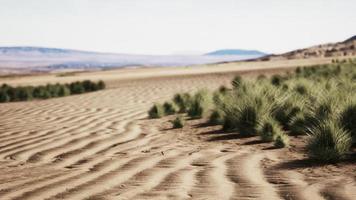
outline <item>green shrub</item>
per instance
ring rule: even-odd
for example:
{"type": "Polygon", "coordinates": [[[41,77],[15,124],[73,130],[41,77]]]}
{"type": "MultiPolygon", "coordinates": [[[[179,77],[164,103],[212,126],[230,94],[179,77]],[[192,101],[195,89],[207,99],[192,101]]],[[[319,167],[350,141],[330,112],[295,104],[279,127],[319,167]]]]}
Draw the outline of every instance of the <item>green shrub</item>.
{"type": "Polygon", "coordinates": [[[17,97],[19,101],[27,101],[32,99],[33,98],[32,93],[32,88],[30,87],[19,87],[15,89],[17,90],[17,97]]]}
{"type": "Polygon", "coordinates": [[[223,128],[223,130],[233,130],[237,131],[241,134],[244,135],[255,135],[257,132],[258,125],[259,121],[258,122],[259,115],[257,106],[246,102],[247,103],[232,105],[228,105],[225,109],[224,113],[225,113],[223,128]]]}
{"type": "Polygon", "coordinates": [[[201,118],[206,115],[210,108],[212,103],[212,100],[210,95],[208,91],[206,90],[201,90],[197,92],[192,99],[190,106],[188,110],[188,116],[190,116],[192,118],[201,118]]]}
{"type": "Polygon", "coordinates": [[[174,129],[178,128],[182,128],[184,125],[184,121],[182,117],[179,116],[177,117],[173,120],[171,122],[174,129]]]}
{"type": "Polygon", "coordinates": [[[214,125],[223,125],[224,123],[224,115],[223,111],[219,110],[214,110],[211,114],[209,118],[209,122],[207,123],[214,125]]]}
{"type": "Polygon", "coordinates": [[[165,115],[171,115],[176,113],[177,111],[174,104],[170,102],[165,102],[163,105],[165,115]]]}
{"type": "Polygon", "coordinates": [[[0,101],[1,103],[5,102],[9,102],[10,100],[10,98],[6,91],[4,89],[0,89],[0,101]]]}
{"type": "Polygon", "coordinates": [[[286,100],[275,102],[275,103],[271,112],[272,116],[286,129],[289,129],[289,125],[293,117],[294,117],[299,113],[301,112],[301,108],[294,102],[292,102],[296,100],[294,99],[290,100],[286,100]]]}
{"type": "Polygon", "coordinates": [[[311,135],[310,136],[307,147],[309,155],[313,159],[325,162],[333,162],[338,160],[344,157],[349,150],[351,146],[351,138],[350,133],[344,130],[340,127],[333,121],[328,120],[328,121],[321,122],[316,126],[313,127],[310,131],[311,135]]]}
{"type": "Polygon", "coordinates": [[[280,86],[283,80],[283,77],[280,75],[273,75],[271,78],[271,84],[276,86],[280,86]]]}
{"type": "Polygon", "coordinates": [[[148,113],[149,117],[152,118],[159,118],[163,117],[165,113],[164,114],[164,109],[162,105],[161,104],[157,104],[156,102],[156,104],[152,106],[148,113]]]}
{"type": "Polygon", "coordinates": [[[341,125],[346,131],[350,132],[351,136],[353,137],[353,141],[356,142],[356,104],[348,104],[341,113],[340,116],[340,121],[341,125]]]}
{"type": "Polygon", "coordinates": [[[288,135],[287,135],[283,133],[280,133],[276,135],[274,141],[274,146],[277,148],[281,148],[288,147],[289,145],[289,139],[288,135]]]}
{"type": "Polygon", "coordinates": [[[260,136],[262,141],[267,142],[271,142],[275,140],[276,136],[282,134],[283,132],[280,126],[277,121],[276,121],[272,118],[267,118],[261,125],[261,126],[258,131],[259,135],[260,136]]]}
{"type": "Polygon", "coordinates": [[[62,97],[67,96],[69,96],[71,93],[69,88],[65,85],[60,85],[62,86],[59,86],[58,96],[62,97]]]}
{"type": "Polygon", "coordinates": [[[34,99],[46,99],[54,97],[58,97],[67,96],[71,94],[80,94],[86,92],[96,91],[96,90],[105,88],[105,83],[100,80],[97,84],[91,81],[88,80],[80,82],[79,81],[68,84],[48,84],[44,86],[35,86],[37,87],[28,86],[12,87],[4,83],[0,88],[0,102],[26,101],[34,99]]]}
{"type": "Polygon", "coordinates": [[[50,92],[45,88],[47,87],[41,86],[34,88],[33,93],[34,98],[45,99],[47,99],[51,97],[51,96],[50,92]]]}
{"type": "Polygon", "coordinates": [[[181,94],[176,94],[173,98],[173,102],[178,106],[179,110],[178,112],[182,113],[187,112],[188,108],[189,109],[191,101],[191,97],[189,93],[185,93],[181,94]]]}
{"type": "Polygon", "coordinates": [[[307,87],[305,85],[301,84],[297,84],[295,88],[294,88],[297,93],[301,95],[306,95],[308,91],[307,87]]]}
{"type": "Polygon", "coordinates": [[[85,89],[82,82],[75,82],[70,84],[70,88],[71,94],[81,94],[85,92],[85,89]]]}
{"type": "Polygon", "coordinates": [[[308,122],[308,118],[305,117],[303,113],[300,113],[298,114],[292,118],[288,126],[290,134],[295,135],[299,135],[306,134],[307,132],[308,122]]]}

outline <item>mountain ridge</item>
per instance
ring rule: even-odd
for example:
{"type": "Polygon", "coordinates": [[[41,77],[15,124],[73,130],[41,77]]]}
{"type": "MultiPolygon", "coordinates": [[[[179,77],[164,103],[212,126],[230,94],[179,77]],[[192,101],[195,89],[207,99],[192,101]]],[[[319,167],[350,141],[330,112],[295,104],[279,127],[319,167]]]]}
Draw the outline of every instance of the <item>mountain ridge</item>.
{"type": "Polygon", "coordinates": [[[204,54],[205,55],[212,55],[216,56],[225,55],[250,55],[263,56],[268,54],[257,50],[253,50],[235,49],[220,49],[204,54]]]}

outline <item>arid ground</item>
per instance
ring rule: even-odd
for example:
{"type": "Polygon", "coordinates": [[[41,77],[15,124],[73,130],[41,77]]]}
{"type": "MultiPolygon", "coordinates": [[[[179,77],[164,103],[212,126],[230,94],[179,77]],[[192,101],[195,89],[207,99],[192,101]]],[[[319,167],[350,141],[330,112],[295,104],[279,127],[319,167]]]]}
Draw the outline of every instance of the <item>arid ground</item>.
{"type": "Polygon", "coordinates": [[[304,153],[304,137],[291,137],[291,149],[273,149],[270,144],[261,143],[255,138],[240,138],[233,134],[221,134],[218,126],[206,126],[204,120],[189,120],[183,129],[171,129],[170,117],[159,119],[147,119],[147,111],[154,102],[167,100],[175,93],[192,91],[202,88],[215,89],[223,84],[228,85],[234,74],[239,73],[245,76],[254,76],[261,73],[276,73],[290,70],[299,65],[306,65],[330,62],[330,58],[310,60],[258,62],[179,68],[128,69],[74,74],[67,76],[45,75],[1,78],[0,83],[7,83],[13,85],[32,85],[88,79],[103,79],[109,87],[105,90],[86,94],[46,100],[0,104],[0,199],[15,199],[19,200],[32,199],[66,199],[70,200],[89,199],[261,199],[349,199],[356,199],[356,159],[328,165],[314,164],[306,160],[304,153]]]}

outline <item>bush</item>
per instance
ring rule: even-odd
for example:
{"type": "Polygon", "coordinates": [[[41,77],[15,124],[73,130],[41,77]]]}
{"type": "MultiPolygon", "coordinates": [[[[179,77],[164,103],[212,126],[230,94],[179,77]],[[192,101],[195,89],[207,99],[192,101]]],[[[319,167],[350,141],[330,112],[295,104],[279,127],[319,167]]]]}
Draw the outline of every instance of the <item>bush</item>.
{"type": "Polygon", "coordinates": [[[230,105],[224,110],[225,115],[223,127],[223,130],[235,130],[239,132],[240,134],[245,135],[254,135],[257,133],[258,123],[258,113],[259,115],[257,106],[250,104],[244,103],[246,104],[236,105],[230,105]]]}
{"type": "Polygon", "coordinates": [[[149,117],[152,118],[160,118],[164,116],[164,109],[162,105],[160,104],[154,104],[156,105],[152,106],[148,113],[149,117]]]}
{"type": "Polygon", "coordinates": [[[334,162],[344,157],[344,156],[349,150],[351,146],[351,138],[350,133],[344,130],[340,127],[333,121],[325,121],[313,127],[310,131],[311,134],[308,143],[307,147],[310,158],[324,162],[334,162]]]}
{"type": "Polygon", "coordinates": [[[280,86],[283,80],[283,77],[280,75],[273,75],[271,78],[271,84],[276,86],[280,86]]]}
{"type": "Polygon", "coordinates": [[[184,121],[182,117],[179,116],[177,117],[173,120],[171,122],[173,126],[174,129],[178,128],[182,128],[184,125],[184,121]]]}
{"type": "Polygon", "coordinates": [[[0,89],[0,101],[1,103],[5,102],[9,102],[10,100],[10,98],[6,91],[4,89],[0,89]]]}
{"type": "Polygon", "coordinates": [[[289,128],[290,134],[295,135],[300,135],[305,134],[307,133],[308,123],[308,118],[305,117],[304,114],[300,113],[301,114],[298,114],[292,118],[288,126],[289,128]]]}
{"type": "Polygon", "coordinates": [[[208,112],[212,102],[211,97],[208,91],[206,90],[201,90],[197,92],[192,99],[190,106],[188,110],[188,115],[192,118],[200,118],[206,115],[207,111],[208,112]]]}
{"type": "Polygon", "coordinates": [[[289,145],[289,139],[288,135],[287,135],[283,133],[279,133],[278,136],[277,134],[274,140],[274,146],[277,148],[281,148],[288,147],[289,145]]]}
{"type": "Polygon", "coordinates": [[[32,99],[33,98],[32,93],[32,88],[30,87],[19,87],[15,89],[17,90],[17,97],[19,101],[27,101],[32,99]]]}
{"type": "Polygon", "coordinates": [[[258,131],[259,135],[260,136],[262,141],[267,142],[271,142],[275,140],[277,136],[283,133],[283,132],[280,126],[277,121],[276,121],[272,118],[267,118],[262,124],[258,131]]]}
{"type": "Polygon", "coordinates": [[[70,84],[70,88],[71,94],[81,94],[85,92],[85,89],[82,82],[75,82],[70,84]]]}
{"type": "Polygon", "coordinates": [[[306,95],[308,91],[306,86],[301,84],[297,84],[299,85],[295,85],[297,86],[294,88],[297,93],[301,95],[306,95]]]}
{"type": "Polygon", "coordinates": [[[165,115],[171,115],[176,113],[177,111],[173,103],[169,102],[165,102],[163,105],[165,115]]]}
{"type": "Polygon", "coordinates": [[[101,81],[97,83],[87,80],[81,82],[77,81],[69,84],[48,84],[44,86],[35,86],[37,87],[28,86],[12,87],[6,84],[3,84],[0,89],[0,102],[26,101],[34,99],[46,99],[54,97],[58,97],[67,96],[71,94],[80,94],[86,92],[96,91],[96,90],[105,88],[105,83],[101,81]]]}
{"type": "Polygon", "coordinates": [[[299,113],[301,112],[301,108],[292,101],[296,101],[296,99],[292,99],[294,100],[284,100],[281,102],[275,102],[275,103],[271,112],[272,116],[286,129],[289,129],[289,125],[293,117],[294,117],[299,113]]]}
{"type": "Polygon", "coordinates": [[[176,94],[173,98],[173,102],[178,106],[179,110],[178,112],[182,113],[187,112],[188,108],[189,109],[191,101],[191,97],[189,93],[185,93],[181,94],[176,94]]]}
{"type": "Polygon", "coordinates": [[[224,123],[224,113],[220,110],[214,110],[211,114],[209,118],[209,122],[208,123],[212,125],[223,125],[224,123]]]}
{"type": "Polygon", "coordinates": [[[350,104],[346,106],[345,106],[344,110],[341,112],[340,117],[340,121],[341,125],[346,131],[350,132],[350,133],[353,138],[353,142],[356,142],[356,104],[350,104]]]}
{"type": "Polygon", "coordinates": [[[59,86],[58,96],[62,97],[67,96],[69,96],[71,94],[70,90],[67,86],[63,85],[59,86]]]}

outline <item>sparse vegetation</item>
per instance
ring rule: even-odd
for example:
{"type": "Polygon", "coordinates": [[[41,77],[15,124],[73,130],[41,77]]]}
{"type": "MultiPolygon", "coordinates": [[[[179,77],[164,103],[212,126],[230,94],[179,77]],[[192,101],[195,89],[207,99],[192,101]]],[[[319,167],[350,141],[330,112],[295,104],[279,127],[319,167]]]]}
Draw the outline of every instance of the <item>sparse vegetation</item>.
{"type": "Polygon", "coordinates": [[[163,105],[165,115],[171,115],[176,113],[177,111],[177,110],[174,104],[170,102],[165,102],[163,105]]]}
{"type": "Polygon", "coordinates": [[[0,87],[0,102],[28,101],[34,99],[44,99],[67,96],[73,94],[78,94],[95,91],[105,88],[105,84],[102,80],[96,83],[89,80],[79,81],[73,83],[67,84],[48,84],[44,86],[24,86],[14,87],[4,84],[0,87]]]}
{"type": "Polygon", "coordinates": [[[308,152],[311,158],[324,162],[334,162],[344,157],[349,150],[351,145],[351,137],[349,133],[340,127],[333,121],[324,121],[315,126],[310,130],[311,134],[309,140],[307,148],[308,148],[308,152]]]}
{"type": "Polygon", "coordinates": [[[197,92],[192,98],[190,102],[189,108],[187,112],[190,117],[193,118],[200,118],[206,115],[211,107],[212,103],[212,99],[210,93],[206,90],[205,89],[197,92]]]}
{"type": "Polygon", "coordinates": [[[334,62],[334,64],[295,68],[295,73],[277,74],[269,78],[261,76],[255,79],[245,80],[238,76],[233,79],[231,88],[223,86],[213,93],[203,90],[191,96],[187,94],[176,94],[173,100],[178,107],[181,114],[185,112],[192,118],[207,117],[206,113],[210,113],[208,121],[212,125],[221,125],[224,131],[236,132],[244,136],[252,136],[259,135],[263,142],[272,142],[276,148],[289,147],[289,135],[303,135],[308,138],[307,151],[310,158],[324,162],[333,162],[343,158],[351,149],[352,142],[356,142],[356,84],[355,80],[356,66],[354,62],[334,62]]]}
{"type": "Polygon", "coordinates": [[[177,117],[173,120],[171,122],[174,129],[181,128],[184,126],[184,119],[180,116],[177,117]]]}
{"type": "Polygon", "coordinates": [[[152,106],[150,110],[148,112],[149,117],[152,118],[159,118],[163,117],[165,113],[164,110],[163,106],[160,104],[156,103],[156,104],[152,106]]]}

